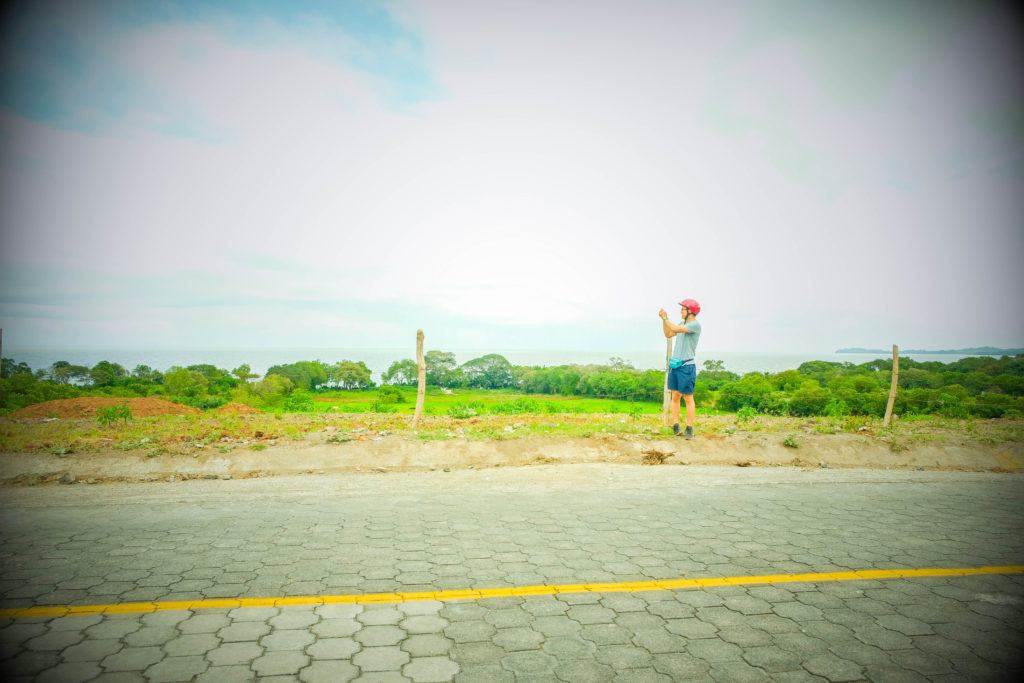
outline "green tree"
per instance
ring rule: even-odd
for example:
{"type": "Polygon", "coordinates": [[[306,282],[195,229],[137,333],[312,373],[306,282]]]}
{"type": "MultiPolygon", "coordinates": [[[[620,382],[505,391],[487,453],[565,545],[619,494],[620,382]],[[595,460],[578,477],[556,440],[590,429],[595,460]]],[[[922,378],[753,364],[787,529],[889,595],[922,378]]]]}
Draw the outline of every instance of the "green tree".
{"type": "Polygon", "coordinates": [[[98,363],[90,369],[90,376],[91,382],[95,387],[111,386],[115,386],[128,377],[128,373],[126,369],[119,364],[104,360],[98,363]]]}
{"type": "Polygon", "coordinates": [[[15,363],[13,359],[7,358],[3,358],[0,362],[0,378],[10,378],[16,375],[27,374],[32,376],[32,370],[25,362],[15,363]]]}
{"type": "Polygon", "coordinates": [[[453,378],[457,376],[457,361],[454,353],[433,350],[425,353],[424,358],[427,384],[444,387],[455,386],[457,382],[453,383],[453,378]]]}
{"type": "Polygon", "coordinates": [[[225,394],[238,384],[239,380],[232,376],[227,370],[216,367],[210,364],[197,364],[186,367],[189,371],[197,372],[206,378],[208,390],[212,393],[221,394],[225,394]]]}
{"type": "Polygon", "coordinates": [[[155,383],[160,381],[163,374],[147,365],[140,365],[135,366],[131,374],[132,378],[144,383],[155,383]]]}
{"type": "Polygon", "coordinates": [[[715,373],[724,371],[724,361],[720,360],[712,360],[708,359],[710,360],[705,360],[703,364],[705,373],[715,373]]]}
{"type": "Polygon", "coordinates": [[[291,393],[294,387],[292,381],[285,377],[280,375],[268,373],[262,380],[252,385],[252,388],[255,393],[265,399],[272,396],[283,396],[291,393]]]}
{"type": "Polygon", "coordinates": [[[513,383],[512,367],[508,360],[498,354],[489,354],[470,361],[461,366],[466,383],[473,387],[494,389],[512,387],[513,383]]]}
{"type": "Polygon", "coordinates": [[[404,386],[416,386],[418,383],[418,364],[413,359],[404,359],[402,360],[393,362],[385,373],[383,373],[382,378],[388,384],[404,386]]]}
{"type": "Polygon", "coordinates": [[[364,389],[373,388],[372,373],[363,361],[356,362],[344,360],[330,367],[330,379],[343,389],[364,389]]]}
{"type": "Polygon", "coordinates": [[[252,373],[250,365],[245,362],[231,371],[232,374],[242,382],[248,382],[248,380],[256,378],[260,375],[252,373]]]}
{"type": "Polygon", "coordinates": [[[329,366],[318,360],[316,361],[300,361],[295,363],[271,366],[267,371],[267,375],[275,374],[289,379],[297,389],[314,390],[320,386],[327,384],[331,378],[329,366]]]}
{"type": "Polygon", "coordinates": [[[209,379],[199,372],[178,366],[172,366],[163,376],[163,383],[168,394],[172,396],[180,396],[195,397],[204,393],[209,383],[209,379]]]}

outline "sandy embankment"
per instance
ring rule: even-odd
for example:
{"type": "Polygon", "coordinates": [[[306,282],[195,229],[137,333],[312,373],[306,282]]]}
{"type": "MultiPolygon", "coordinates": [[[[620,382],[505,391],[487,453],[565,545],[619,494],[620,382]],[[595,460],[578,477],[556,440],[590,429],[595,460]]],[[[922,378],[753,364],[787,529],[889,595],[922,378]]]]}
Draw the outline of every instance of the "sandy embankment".
{"type": "Polygon", "coordinates": [[[758,432],[732,435],[704,434],[690,441],[677,438],[648,439],[629,436],[601,435],[588,438],[540,437],[480,441],[461,439],[424,442],[412,435],[391,435],[339,443],[325,443],[322,436],[310,435],[304,441],[281,443],[257,451],[243,446],[224,453],[212,446],[197,448],[190,453],[151,455],[136,451],[111,451],[63,455],[13,453],[0,455],[0,480],[14,484],[56,482],[62,475],[77,482],[174,480],[224,477],[239,478],[307,473],[385,472],[475,469],[587,463],[642,464],[645,454],[655,454],[662,466],[705,465],[769,467],[779,466],[892,469],[1024,472],[1024,443],[983,444],[978,442],[913,444],[895,453],[886,441],[855,434],[801,435],[798,449],[783,445],[784,434],[758,432]]]}

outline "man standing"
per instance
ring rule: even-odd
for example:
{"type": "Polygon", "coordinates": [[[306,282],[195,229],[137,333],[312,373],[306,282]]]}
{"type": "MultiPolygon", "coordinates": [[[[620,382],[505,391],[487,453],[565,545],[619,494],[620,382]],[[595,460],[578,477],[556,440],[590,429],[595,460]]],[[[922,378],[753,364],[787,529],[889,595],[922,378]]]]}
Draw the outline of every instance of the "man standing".
{"type": "Polygon", "coordinates": [[[686,421],[685,436],[688,440],[693,437],[693,425],[695,414],[695,404],[693,395],[696,377],[695,352],[701,332],[701,324],[695,319],[701,309],[698,302],[692,299],[686,299],[679,303],[683,320],[682,325],[671,324],[664,309],[659,310],[659,314],[663,321],[663,330],[666,338],[676,337],[673,354],[669,363],[670,367],[667,384],[672,393],[672,402],[673,430],[675,435],[679,435],[680,431],[679,419],[681,398],[685,400],[686,410],[686,421]]]}

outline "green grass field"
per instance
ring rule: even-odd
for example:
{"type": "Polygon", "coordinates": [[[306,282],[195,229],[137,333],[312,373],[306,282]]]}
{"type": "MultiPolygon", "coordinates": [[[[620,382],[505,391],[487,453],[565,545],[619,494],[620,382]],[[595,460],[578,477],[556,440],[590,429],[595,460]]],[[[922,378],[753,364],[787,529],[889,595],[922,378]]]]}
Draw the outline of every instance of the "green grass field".
{"type": "MultiPolygon", "coordinates": [[[[603,398],[570,397],[555,395],[526,394],[512,390],[457,389],[446,393],[442,390],[427,391],[424,402],[424,415],[450,415],[454,408],[457,413],[460,406],[470,406],[478,415],[489,414],[585,414],[660,415],[662,408],[661,402],[637,401],[603,398]]],[[[388,404],[381,411],[377,390],[355,391],[339,391],[315,394],[312,412],[336,412],[355,413],[392,411],[398,414],[414,414],[417,395],[415,389],[399,388],[405,401],[388,404]]],[[[701,412],[705,414],[725,414],[702,406],[701,412]]]]}

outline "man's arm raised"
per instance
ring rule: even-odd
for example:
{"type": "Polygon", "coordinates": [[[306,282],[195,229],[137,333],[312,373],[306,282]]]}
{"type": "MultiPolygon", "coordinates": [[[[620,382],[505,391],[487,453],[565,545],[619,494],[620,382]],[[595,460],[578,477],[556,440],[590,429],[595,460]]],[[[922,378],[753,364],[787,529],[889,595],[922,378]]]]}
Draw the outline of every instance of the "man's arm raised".
{"type": "Polygon", "coordinates": [[[659,314],[663,321],[663,330],[666,338],[670,338],[680,333],[687,333],[688,331],[686,327],[672,324],[668,319],[667,315],[663,309],[660,309],[659,314]]]}

